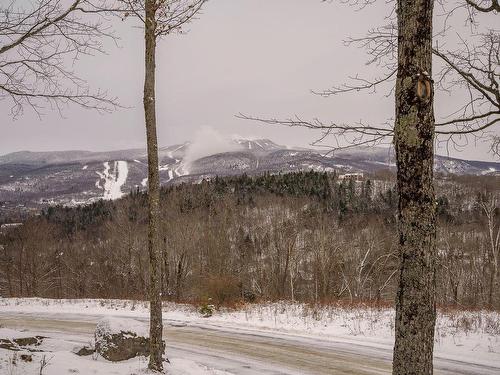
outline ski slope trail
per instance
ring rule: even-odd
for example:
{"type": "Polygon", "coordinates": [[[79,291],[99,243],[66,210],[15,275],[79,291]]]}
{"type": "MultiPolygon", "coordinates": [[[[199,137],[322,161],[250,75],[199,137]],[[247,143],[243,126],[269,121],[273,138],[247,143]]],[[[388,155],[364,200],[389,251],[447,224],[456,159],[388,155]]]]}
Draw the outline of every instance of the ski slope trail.
{"type": "Polygon", "coordinates": [[[103,199],[108,200],[113,200],[121,198],[125,193],[121,191],[122,186],[126,183],[128,175],[128,163],[125,161],[114,161],[112,169],[109,162],[103,163],[104,167],[103,172],[96,171],[100,178],[96,183],[96,187],[103,189],[104,191],[103,199]],[[101,180],[103,180],[103,185],[101,185],[101,180]]]}

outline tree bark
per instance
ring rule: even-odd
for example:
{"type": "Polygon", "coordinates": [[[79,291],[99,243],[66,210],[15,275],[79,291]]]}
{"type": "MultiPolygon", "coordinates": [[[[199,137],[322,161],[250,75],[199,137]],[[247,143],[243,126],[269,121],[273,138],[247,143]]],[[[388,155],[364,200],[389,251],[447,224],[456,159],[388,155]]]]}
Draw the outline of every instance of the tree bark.
{"type": "Polygon", "coordinates": [[[163,357],[162,330],[163,332],[161,297],[161,251],[159,239],[160,204],[160,188],[158,164],[158,151],[156,127],[155,87],[156,27],[156,5],[154,0],[145,0],[145,71],[144,94],[143,100],[144,106],[147,141],[148,167],[148,212],[149,216],[148,237],[148,247],[150,262],[150,285],[149,289],[150,307],[150,354],[149,369],[159,372],[163,371],[163,357]]]}
{"type": "Polygon", "coordinates": [[[398,221],[400,270],[399,284],[396,302],[395,343],[393,361],[393,375],[414,374],[433,374],[433,354],[435,315],[436,226],[435,195],[433,183],[434,125],[432,67],[432,34],[433,0],[398,0],[398,70],[395,101],[396,107],[395,135],[394,139],[397,163],[397,184],[399,192],[398,221]]]}

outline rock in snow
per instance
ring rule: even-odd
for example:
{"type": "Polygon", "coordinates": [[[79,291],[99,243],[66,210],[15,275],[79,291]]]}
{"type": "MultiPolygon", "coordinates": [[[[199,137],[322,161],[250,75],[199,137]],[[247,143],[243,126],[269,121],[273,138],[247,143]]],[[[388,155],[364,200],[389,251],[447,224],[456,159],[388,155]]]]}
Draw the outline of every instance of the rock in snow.
{"type": "Polygon", "coordinates": [[[147,324],[131,319],[114,318],[108,317],[98,322],[95,333],[95,349],[103,358],[114,362],[126,360],[139,356],[149,356],[149,333],[147,324]]]}

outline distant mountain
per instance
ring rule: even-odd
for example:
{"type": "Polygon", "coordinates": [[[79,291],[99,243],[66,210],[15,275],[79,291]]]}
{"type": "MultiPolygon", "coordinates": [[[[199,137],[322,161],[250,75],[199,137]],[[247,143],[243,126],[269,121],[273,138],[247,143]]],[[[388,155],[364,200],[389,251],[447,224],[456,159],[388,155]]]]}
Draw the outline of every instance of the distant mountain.
{"type": "MultiPolygon", "coordinates": [[[[116,199],[138,187],[142,189],[147,186],[147,156],[145,150],[138,149],[104,152],[75,151],[53,152],[33,152],[23,151],[0,156],[0,206],[5,209],[15,207],[37,207],[44,205],[57,203],[71,205],[90,202],[99,199],[116,199]]],[[[191,144],[187,143],[166,147],[159,149],[160,161],[160,176],[162,184],[168,184],[184,182],[198,182],[205,178],[243,174],[282,173],[304,170],[309,170],[345,173],[354,172],[373,172],[383,169],[395,169],[394,155],[389,149],[373,147],[369,148],[357,148],[341,151],[326,155],[320,151],[302,148],[281,146],[267,139],[250,140],[246,139],[233,140],[230,151],[193,158],[190,154],[191,144]]],[[[500,175],[500,163],[463,160],[441,156],[435,156],[435,171],[446,174],[473,175],[500,175]]]]}

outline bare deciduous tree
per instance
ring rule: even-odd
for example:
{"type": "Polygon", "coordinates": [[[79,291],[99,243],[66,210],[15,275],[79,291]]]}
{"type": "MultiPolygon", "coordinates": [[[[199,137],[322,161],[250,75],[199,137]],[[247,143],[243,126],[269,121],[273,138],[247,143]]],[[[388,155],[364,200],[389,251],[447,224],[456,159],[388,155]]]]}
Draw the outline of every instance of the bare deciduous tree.
{"type": "Polygon", "coordinates": [[[145,44],[145,73],[143,98],[147,143],[148,165],[148,209],[149,213],[148,246],[150,261],[150,354],[149,369],[160,372],[163,370],[163,357],[164,347],[162,341],[163,324],[162,319],[162,279],[161,275],[162,263],[162,252],[160,240],[160,191],[156,113],[156,51],[157,43],[160,38],[172,33],[181,32],[183,26],[190,22],[200,10],[206,0],[119,0],[121,12],[124,16],[132,15],[139,19],[144,26],[145,44]]]}
{"type": "MultiPolygon", "coordinates": [[[[389,121],[379,125],[360,123],[352,124],[326,123],[318,119],[304,120],[298,117],[285,120],[261,118],[239,114],[241,118],[294,127],[298,126],[321,131],[322,135],[314,144],[321,144],[332,135],[336,142],[335,148],[380,144],[392,137],[395,150],[397,165],[397,184],[399,197],[398,220],[400,269],[399,287],[396,302],[396,338],[393,362],[393,374],[432,374],[433,347],[435,318],[436,266],[436,207],[433,177],[434,143],[436,134],[444,136],[448,142],[454,142],[455,138],[479,134],[500,121],[499,80],[499,32],[491,31],[480,35],[481,43],[471,49],[464,41],[462,51],[444,51],[437,45],[433,47],[433,22],[434,0],[419,0],[415,1],[397,0],[389,25],[371,31],[367,37],[350,39],[347,43],[361,44],[370,54],[369,63],[383,65],[384,73],[376,79],[365,79],[356,75],[351,82],[319,93],[324,96],[367,90],[374,90],[383,84],[389,84],[389,94],[395,94],[395,114],[394,125],[389,121]],[[434,116],[434,86],[446,89],[461,87],[469,93],[469,99],[459,110],[453,113],[451,119],[436,123],[434,116]],[[433,55],[439,58],[444,66],[437,76],[433,76],[433,55]]],[[[495,12],[499,4],[493,0],[488,7],[485,2],[465,1],[459,7],[465,7],[471,12],[495,12]]],[[[345,1],[360,8],[370,4],[373,0],[345,1]]]]}
{"type": "Polygon", "coordinates": [[[487,255],[489,266],[490,280],[489,285],[488,302],[490,306],[494,306],[493,296],[495,290],[498,290],[498,284],[500,261],[500,228],[498,227],[497,218],[498,214],[497,197],[492,194],[481,196],[479,200],[479,205],[487,220],[487,236],[488,242],[487,246],[488,250],[487,255]]]}
{"type": "Polygon", "coordinates": [[[44,106],[61,111],[64,105],[73,103],[82,107],[101,111],[108,111],[117,106],[117,101],[102,91],[91,91],[86,82],[70,69],[71,64],[82,55],[91,55],[103,52],[103,39],[116,40],[116,38],[100,17],[106,12],[96,7],[90,0],[74,0],[67,2],[52,0],[38,0],[23,7],[16,0],[0,7],[0,100],[8,99],[12,102],[11,113],[14,117],[20,115],[26,105],[30,107],[39,115],[44,106]]]}
{"type": "Polygon", "coordinates": [[[398,291],[396,301],[395,345],[393,359],[393,375],[414,374],[432,374],[435,318],[436,264],[436,210],[433,177],[434,145],[434,122],[432,70],[432,38],[433,0],[420,0],[411,2],[403,0],[398,0],[398,65],[395,95],[396,109],[394,135],[394,143],[397,167],[397,184],[399,197],[398,216],[400,271],[398,291]]]}
{"type": "MultiPolygon", "coordinates": [[[[438,113],[435,132],[438,141],[448,147],[460,148],[469,142],[469,137],[490,141],[492,154],[498,154],[498,136],[491,132],[492,128],[500,122],[500,71],[500,36],[497,30],[481,27],[476,15],[487,12],[496,13],[494,7],[479,12],[465,1],[460,0],[456,7],[447,6],[446,2],[438,1],[444,8],[442,29],[435,30],[433,50],[436,68],[432,77],[436,91],[453,94],[456,99],[457,106],[448,113],[438,113]],[[448,20],[458,9],[465,9],[469,12],[468,20],[472,25],[471,35],[464,39],[458,34],[459,43],[457,49],[450,50],[446,47],[449,35],[448,20]],[[462,104],[460,93],[465,93],[462,104]]],[[[369,57],[367,64],[377,65],[381,71],[380,75],[373,77],[364,77],[359,74],[349,77],[349,81],[314,93],[326,97],[349,93],[385,91],[387,96],[394,95],[397,70],[397,62],[398,26],[396,20],[397,13],[395,7],[386,25],[372,29],[363,37],[348,37],[344,44],[357,46],[365,49],[369,57]]],[[[317,118],[307,119],[296,116],[284,120],[275,118],[266,119],[241,114],[237,117],[273,124],[295,127],[303,127],[319,131],[323,134],[313,142],[314,145],[336,150],[344,148],[382,144],[389,144],[394,134],[393,118],[379,124],[361,121],[347,123],[329,122],[317,118]]],[[[370,0],[344,1],[358,7],[364,7],[374,2],[370,0]]],[[[474,2],[481,7],[490,1],[474,2]]]]}

